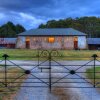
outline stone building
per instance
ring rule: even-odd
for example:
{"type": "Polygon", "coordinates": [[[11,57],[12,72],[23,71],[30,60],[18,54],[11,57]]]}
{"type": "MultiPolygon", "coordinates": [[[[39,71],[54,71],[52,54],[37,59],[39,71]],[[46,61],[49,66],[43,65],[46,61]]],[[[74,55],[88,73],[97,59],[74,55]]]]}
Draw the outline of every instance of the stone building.
{"type": "Polygon", "coordinates": [[[20,48],[35,49],[87,49],[87,47],[86,34],[84,33],[79,31],[72,28],[50,28],[46,29],[33,29],[22,33],[18,35],[17,41],[16,48],[20,48]]]}

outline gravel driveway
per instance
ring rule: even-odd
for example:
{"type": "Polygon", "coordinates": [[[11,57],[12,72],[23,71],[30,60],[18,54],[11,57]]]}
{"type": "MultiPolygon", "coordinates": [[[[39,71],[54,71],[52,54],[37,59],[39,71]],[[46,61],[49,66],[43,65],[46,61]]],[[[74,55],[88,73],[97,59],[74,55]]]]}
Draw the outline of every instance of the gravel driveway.
{"type": "MultiPolygon", "coordinates": [[[[85,72],[86,69],[92,67],[87,65],[93,65],[93,61],[86,65],[87,66],[80,67],[81,64],[82,66],[90,61],[60,61],[54,62],[53,60],[51,64],[52,66],[52,72],[60,72],[58,73],[52,73],[51,77],[53,77],[52,79],[52,83],[56,82],[57,80],[67,75],[64,79],[61,80],[54,84],[53,85],[52,89],[51,94],[48,88],[37,87],[21,87],[21,88],[18,92],[16,98],[15,96],[14,100],[100,100],[100,93],[94,88],[89,88],[93,86],[89,83],[87,83],[88,80],[81,79],[85,77],[85,74],[79,72],[85,72]],[[70,74],[68,73],[72,70],[76,70],[75,73],[77,74],[70,74]],[[65,67],[69,68],[67,69],[61,65],[69,65],[65,67]],[[58,85],[61,88],[57,88],[58,85]],[[80,66],[74,66],[74,65],[78,65],[80,66]],[[63,87],[67,87],[68,88],[63,88],[63,87]],[[73,87],[74,88],[69,88],[69,87],[73,87]],[[59,65],[61,66],[57,66],[55,65],[59,65]],[[58,78],[58,79],[54,79],[54,78],[58,78]],[[67,82],[71,82],[70,83],[66,83],[67,82]],[[87,88],[83,88],[85,87],[89,87],[87,88]],[[70,64],[72,66],[69,66],[70,64]],[[65,83],[61,83],[64,82],[66,82],[65,83]],[[78,83],[75,83],[76,82],[78,83]]],[[[37,76],[39,78],[45,78],[49,77],[48,71],[50,70],[44,68],[42,73],[41,70],[36,67],[35,69],[31,70],[31,72],[33,75],[30,75],[28,77],[22,85],[23,86],[47,86],[46,84],[42,83],[31,83],[34,82],[41,82],[33,76],[34,75],[37,76]],[[38,74],[34,72],[39,72],[38,74]],[[35,79],[32,79],[33,78],[35,79]]],[[[17,61],[15,60],[11,62],[13,62],[18,65],[22,65],[20,66],[26,70],[29,70],[33,68],[34,64],[36,64],[39,62],[35,61],[17,61]],[[31,66],[26,66],[29,65],[31,66]],[[25,66],[22,66],[23,65],[25,66]]],[[[44,62],[41,67],[49,67],[43,65],[48,65],[49,62],[44,62]]],[[[50,81],[47,79],[42,79],[42,81],[46,82],[50,81]]],[[[100,65],[100,62],[96,62],[96,65],[100,65]]],[[[6,62],[9,64],[12,64],[8,62],[6,62]]],[[[2,64],[4,63],[3,61],[2,64]]]]}

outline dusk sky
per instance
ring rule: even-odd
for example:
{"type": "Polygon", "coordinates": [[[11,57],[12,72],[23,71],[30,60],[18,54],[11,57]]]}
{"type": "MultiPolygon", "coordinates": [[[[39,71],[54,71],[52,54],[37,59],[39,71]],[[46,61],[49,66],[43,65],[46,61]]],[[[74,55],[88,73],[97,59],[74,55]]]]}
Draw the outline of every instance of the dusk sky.
{"type": "Polygon", "coordinates": [[[59,19],[71,17],[73,18],[83,16],[95,16],[99,17],[100,15],[100,0],[0,0],[0,25],[2,25],[7,22],[10,21],[11,21],[15,24],[19,23],[20,24],[24,26],[27,30],[33,28],[37,28],[39,24],[44,23],[49,20],[54,19],[58,20],[59,19]]]}

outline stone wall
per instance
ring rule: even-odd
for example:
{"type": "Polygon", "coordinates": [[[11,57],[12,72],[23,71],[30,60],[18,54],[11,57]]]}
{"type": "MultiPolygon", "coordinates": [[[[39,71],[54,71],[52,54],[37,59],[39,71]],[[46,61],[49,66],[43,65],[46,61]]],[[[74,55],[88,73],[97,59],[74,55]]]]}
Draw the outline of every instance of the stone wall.
{"type": "Polygon", "coordinates": [[[17,38],[16,47],[17,48],[22,48],[22,49],[26,48],[26,43],[25,45],[26,38],[22,36],[20,36],[17,38]]]}
{"type": "Polygon", "coordinates": [[[73,37],[69,36],[70,37],[65,36],[67,37],[63,37],[64,43],[64,49],[74,49],[74,37],[72,36],[73,37]]]}
{"type": "Polygon", "coordinates": [[[49,43],[48,40],[49,37],[31,37],[30,40],[30,48],[32,49],[36,49],[40,48],[45,49],[52,49],[50,48],[55,49],[61,49],[62,47],[62,37],[54,37],[55,39],[54,43],[49,43]]]}
{"type": "Polygon", "coordinates": [[[79,36],[78,39],[78,48],[81,49],[87,49],[87,40],[85,36],[79,36]]]}
{"type": "MultiPolygon", "coordinates": [[[[32,37],[28,37],[30,40],[30,49],[74,49],[74,36],[56,36],[54,37],[55,39],[54,43],[50,43],[49,44],[48,39],[50,36],[49,37],[43,36],[38,37],[34,36],[36,37],[30,36],[32,37]]],[[[87,48],[87,44],[86,37],[84,36],[79,36],[78,39],[78,48],[81,49],[86,49],[87,48]]],[[[17,41],[16,48],[26,48],[26,37],[19,36],[21,37],[18,37],[17,41]]]]}

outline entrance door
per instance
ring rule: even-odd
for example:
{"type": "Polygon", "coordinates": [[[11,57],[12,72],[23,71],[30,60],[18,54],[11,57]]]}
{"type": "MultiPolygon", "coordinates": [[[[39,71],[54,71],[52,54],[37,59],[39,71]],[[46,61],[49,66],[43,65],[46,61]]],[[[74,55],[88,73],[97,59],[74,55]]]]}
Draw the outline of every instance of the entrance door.
{"type": "Polygon", "coordinates": [[[78,49],[78,38],[76,36],[74,39],[74,49],[78,49]]]}
{"type": "Polygon", "coordinates": [[[26,48],[29,49],[30,47],[30,37],[26,37],[26,48]]]}
{"type": "Polygon", "coordinates": [[[74,49],[78,49],[78,41],[74,41],[74,49]]]}
{"type": "Polygon", "coordinates": [[[29,49],[30,47],[30,41],[26,41],[26,48],[29,49]]]}

